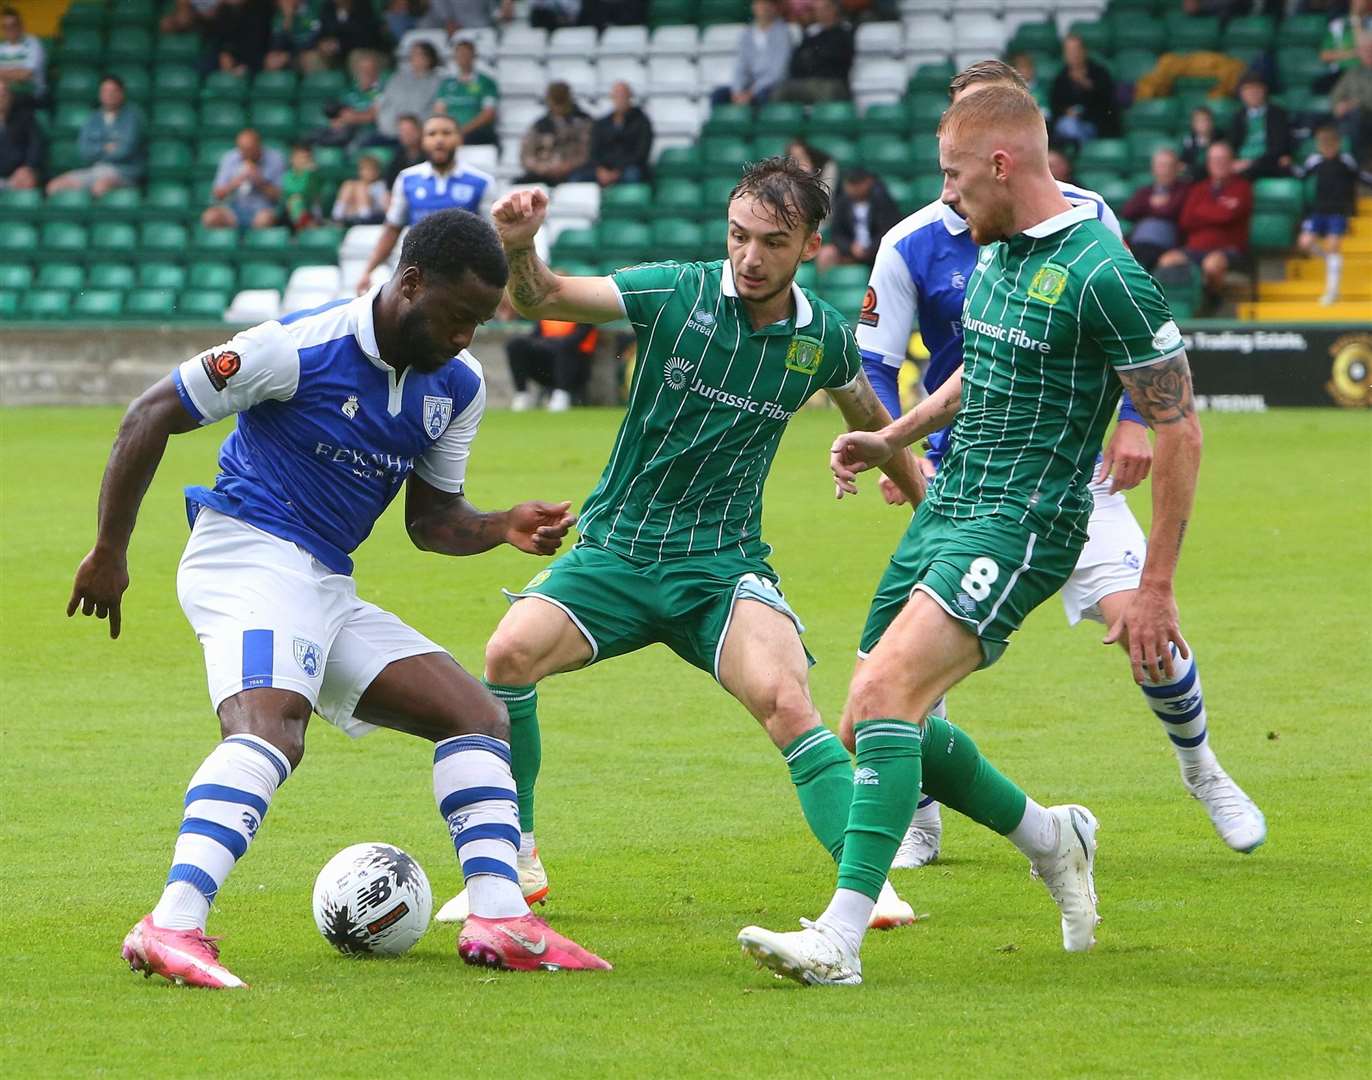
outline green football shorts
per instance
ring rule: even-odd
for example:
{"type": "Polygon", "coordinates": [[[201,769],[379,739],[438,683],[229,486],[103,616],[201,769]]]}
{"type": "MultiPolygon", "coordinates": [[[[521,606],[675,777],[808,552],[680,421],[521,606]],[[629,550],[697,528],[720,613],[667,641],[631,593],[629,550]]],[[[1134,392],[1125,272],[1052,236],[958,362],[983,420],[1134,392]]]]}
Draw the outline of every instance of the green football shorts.
{"type": "Polygon", "coordinates": [[[777,575],[765,561],[724,554],[651,562],[632,560],[605,549],[581,542],[538,574],[521,591],[505,593],[511,601],[535,595],[563,610],[586,638],[593,652],[589,663],[632,652],[654,643],[663,643],[689,663],[719,679],[718,660],[737,599],[757,599],[787,616],[801,634],[804,627],[777,587],[777,575]]]}
{"type": "Polygon", "coordinates": [[[966,626],[979,639],[984,657],[981,667],[989,667],[1003,654],[1010,636],[1033,609],[1060,589],[1074,570],[1080,547],[1064,547],[1044,540],[1013,519],[997,515],[968,519],[953,519],[934,513],[926,502],[920,506],[892,556],[871,603],[858,654],[867,656],[916,590],[926,592],[951,616],[966,626]]]}

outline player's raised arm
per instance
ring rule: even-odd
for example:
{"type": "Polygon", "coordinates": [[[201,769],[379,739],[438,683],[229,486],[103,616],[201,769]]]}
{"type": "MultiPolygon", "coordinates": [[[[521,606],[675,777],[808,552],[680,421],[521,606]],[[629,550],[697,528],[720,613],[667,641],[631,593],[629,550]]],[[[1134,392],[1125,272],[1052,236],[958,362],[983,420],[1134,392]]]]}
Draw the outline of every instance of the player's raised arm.
{"type": "MultiPolygon", "coordinates": [[[[847,386],[828,389],[828,394],[841,411],[851,432],[874,432],[887,428],[891,423],[890,414],[879,399],[865,372],[860,371],[857,377],[847,386]]],[[[925,487],[924,477],[911,453],[904,448],[899,448],[878,464],[882,470],[894,482],[911,505],[916,505],[923,499],[925,487]]],[[[841,499],[844,494],[855,494],[857,489],[850,476],[846,482],[835,476],[836,497],[841,499]]]]}
{"type": "Polygon", "coordinates": [[[935,392],[903,416],[877,431],[855,431],[839,436],[831,448],[830,465],[839,489],[846,493],[856,493],[855,479],[857,474],[874,467],[882,467],[893,457],[920,439],[947,426],[955,418],[960,406],[962,369],[960,366],[935,392]]]}
{"type": "Polygon", "coordinates": [[[199,425],[183,406],[171,377],[165,377],[138,397],[125,412],[103,476],[98,505],[97,542],[79,565],[66,611],[69,618],[79,607],[83,615],[109,619],[110,638],[118,638],[121,627],[121,598],[128,586],[127,550],[141,502],[154,476],[171,435],[193,430],[199,425]]]}
{"type": "Polygon", "coordinates": [[[622,318],[625,312],[618,290],[607,277],[570,277],[554,274],[535,252],[534,239],[546,216],[548,197],[541,189],[524,189],[511,192],[497,201],[492,209],[492,218],[504,248],[509,266],[508,294],[515,308],[525,317],[533,319],[556,319],[584,323],[603,323],[622,318]]]}

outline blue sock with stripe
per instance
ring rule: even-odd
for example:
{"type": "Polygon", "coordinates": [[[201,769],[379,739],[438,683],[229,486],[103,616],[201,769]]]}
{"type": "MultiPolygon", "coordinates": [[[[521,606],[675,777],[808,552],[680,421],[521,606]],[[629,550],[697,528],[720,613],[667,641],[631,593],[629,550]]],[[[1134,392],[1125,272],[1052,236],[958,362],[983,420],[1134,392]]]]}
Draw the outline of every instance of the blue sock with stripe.
{"type": "Polygon", "coordinates": [[[1194,654],[1184,660],[1172,645],[1173,675],[1158,682],[1146,679],[1141,688],[1150,707],[1163,724],[1184,772],[1188,774],[1204,770],[1215,763],[1215,757],[1209,746],[1206,716],[1199,674],[1194,654]]]}
{"type": "Polygon", "coordinates": [[[173,929],[204,929],[211,903],[238,859],[242,857],[262,823],[276,790],[289,776],[292,768],[284,755],[267,741],[249,733],[227,737],[211,752],[191,779],[184,801],[184,813],[166,886],[152,915],[155,926],[173,929]]]}
{"type": "Polygon", "coordinates": [[[435,745],[433,778],[435,800],[451,834],[468,890],[471,914],[489,918],[516,917],[530,913],[518,882],[516,858],[520,842],[518,800],[511,768],[510,744],[486,735],[474,734],[448,738],[435,745]]]}

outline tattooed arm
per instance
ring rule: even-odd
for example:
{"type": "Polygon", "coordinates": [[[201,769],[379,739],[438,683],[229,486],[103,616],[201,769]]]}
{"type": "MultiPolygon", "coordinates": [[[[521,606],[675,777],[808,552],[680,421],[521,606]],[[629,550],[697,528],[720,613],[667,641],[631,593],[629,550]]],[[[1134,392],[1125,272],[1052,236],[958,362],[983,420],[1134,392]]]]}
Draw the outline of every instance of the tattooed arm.
{"type": "MultiPolygon", "coordinates": [[[[891,424],[891,417],[877,396],[865,373],[860,372],[857,378],[846,387],[830,389],[826,391],[842,413],[850,431],[878,432],[891,424]]],[[[924,478],[913,456],[907,449],[901,448],[880,464],[880,468],[897,486],[913,507],[923,499],[925,486],[924,478]]],[[[853,493],[836,481],[836,496],[841,499],[845,493],[853,493]]]]}
{"type": "Polygon", "coordinates": [[[476,554],[506,543],[530,554],[553,555],[577,518],[568,512],[571,503],[525,502],[504,511],[480,512],[460,493],[442,492],[412,473],[408,481],[405,511],[406,527],[413,544],[422,550],[457,556],[476,554]]]}
{"type": "Polygon", "coordinates": [[[853,494],[857,491],[855,480],[857,474],[874,466],[880,467],[890,475],[887,464],[892,458],[909,454],[905,447],[953,422],[960,406],[962,366],[957,370],[932,394],[903,416],[870,433],[858,430],[858,425],[849,424],[853,430],[837,439],[831,448],[830,465],[841,498],[844,493],[853,494]]]}
{"type": "Polygon", "coordinates": [[[534,239],[545,218],[548,202],[547,195],[540,189],[515,190],[498,200],[492,209],[492,218],[506,253],[510,274],[507,291],[513,305],[525,317],[533,319],[558,319],[581,323],[602,323],[617,320],[625,315],[618,291],[610,279],[603,277],[567,277],[554,274],[538,256],[534,248],[534,239]]]}
{"type": "Polygon", "coordinates": [[[1154,680],[1171,673],[1170,641],[1175,643],[1183,657],[1190,654],[1180,634],[1173,582],[1194,499],[1202,447],[1202,435],[1194,404],[1189,366],[1184,352],[1156,364],[1118,372],[1122,382],[1132,396],[1135,407],[1155,432],[1153,475],[1153,515],[1146,558],[1137,594],[1106,639],[1108,644],[1126,637],[1136,680],[1142,683],[1145,673],[1154,680]]]}

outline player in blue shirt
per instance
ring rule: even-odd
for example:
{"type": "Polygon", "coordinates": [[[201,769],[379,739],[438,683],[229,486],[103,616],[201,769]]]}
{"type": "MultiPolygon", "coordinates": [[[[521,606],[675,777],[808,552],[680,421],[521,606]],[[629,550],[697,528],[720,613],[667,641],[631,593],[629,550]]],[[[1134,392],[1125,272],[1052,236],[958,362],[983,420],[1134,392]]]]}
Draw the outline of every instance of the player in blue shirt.
{"type": "MultiPolygon", "coordinates": [[[[941,201],[932,202],[903,221],[881,240],[856,334],[869,380],[893,417],[901,414],[896,378],[912,330],[918,329],[930,356],[921,381],[926,394],[932,394],[954,377],[960,386],[963,298],[966,281],[974,269],[978,250],[963,219],[941,201]]],[[[1086,618],[1103,622],[1113,633],[1139,585],[1146,543],[1122,493],[1147,478],[1152,455],[1142,418],[1124,393],[1118,423],[1091,486],[1094,502],[1088,540],[1075,570],[1061,592],[1069,625],[1086,618]]],[[[1185,787],[1204,804],[1219,835],[1233,849],[1249,853],[1267,836],[1264,815],[1220,766],[1210,746],[1195,656],[1173,659],[1173,676],[1162,683],[1143,682],[1145,701],[1161,720],[1177,754],[1185,787]]],[[[938,857],[941,837],[939,805],[924,797],[893,864],[897,869],[923,865],[938,857]]],[[[1025,86],[1012,67],[990,59],[973,65],[953,79],[949,96],[955,98],[995,82],[1025,86]]],[[[1099,194],[1059,182],[1059,187],[1069,203],[1094,205],[1101,221],[1119,235],[1118,220],[1099,194]]],[[[926,472],[930,476],[945,452],[952,423],[929,436],[926,472]]],[[[904,502],[898,491],[881,485],[888,502],[904,502]]]]}
{"type": "Polygon", "coordinates": [[[372,271],[386,263],[403,231],[434,212],[447,209],[461,209],[486,216],[494,199],[495,178],[482,170],[461,165],[459,155],[463,140],[460,128],[452,117],[434,114],[424,122],[421,145],[427,160],[402,170],[396,178],[382,231],[355,288],[359,295],[370,289],[372,271]]]}
{"type": "MultiPolygon", "coordinates": [[[[204,988],[232,988],[246,985],[219,962],[217,946],[204,933],[209,905],[256,835],[276,791],[299,765],[311,711],[357,736],[382,725],[434,742],[433,788],[480,919],[465,924],[457,948],[466,962],[520,969],[609,967],[531,915],[517,883],[518,822],[505,709],[439,646],[356,593],[350,556],[401,487],[406,486],[405,525],[416,548],[452,555],[475,554],[505,542],[532,554],[552,555],[573,523],[566,503],[526,502],[502,512],[480,513],[464,496],[465,467],[486,400],[480,365],[465,350],[479,325],[493,315],[509,272],[493,227],[470,213],[453,210],[432,215],[409,231],[395,277],[373,292],[254,327],[186,362],[135,401],[124,417],[102,481],[97,542],[78,569],[68,611],[109,619],[111,638],[121,631],[121,597],[128,585],[127,550],[139,506],[171,436],[237,414],[237,426],[221,446],[216,484],[186,489],[192,532],[176,576],[179,600],[200,642],[223,738],[191,779],[167,883],[156,908],[129,932],[122,951],[131,968],[204,988]]],[[[386,918],[384,896],[362,915],[386,918]]]]}

